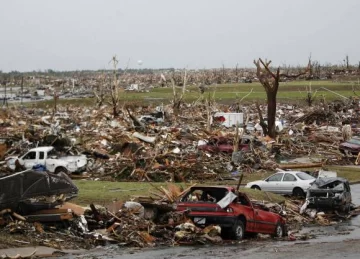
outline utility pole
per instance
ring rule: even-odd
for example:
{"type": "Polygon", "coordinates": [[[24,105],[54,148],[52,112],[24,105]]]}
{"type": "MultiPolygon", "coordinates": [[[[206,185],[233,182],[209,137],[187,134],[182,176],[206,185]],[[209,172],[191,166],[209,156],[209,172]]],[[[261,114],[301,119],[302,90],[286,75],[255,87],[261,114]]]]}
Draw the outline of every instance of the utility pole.
{"type": "Polygon", "coordinates": [[[23,103],[23,77],[22,75],[21,84],[21,106],[23,103]]]}
{"type": "Polygon", "coordinates": [[[7,107],[7,83],[5,83],[5,89],[3,102],[3,106],[6,105],[7,107]]]}

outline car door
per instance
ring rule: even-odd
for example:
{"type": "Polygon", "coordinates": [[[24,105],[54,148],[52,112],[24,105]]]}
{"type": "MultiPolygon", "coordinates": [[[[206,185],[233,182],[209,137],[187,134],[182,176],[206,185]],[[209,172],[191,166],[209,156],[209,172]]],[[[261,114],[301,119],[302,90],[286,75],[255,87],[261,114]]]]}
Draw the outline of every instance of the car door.
{"type": "Polygon", "coordinates": [[[24,161],[24,167],[28,169],[34,168],[32,167],[37,164],[37,162],[36,155],[37,155],[35,151],[31,151],[29,152],[22,157],[23,163],[24,161]]]}
{"type": "Polygon", "coordinates": [[[255,226],[256,232],[261,233],[274,233],[275,224],[271,221],[269,219],[269,212],[263,210],[259,208],[255,207],[254,209],[255,219],[255,226]]]}
{"type": "Polygon", "coordinates": [[[38,160],[37,163],[43,165],[45,165],[45,152],[43,151],[39,151],[38,154],[39,158],[38,156],[38,160]]]}
{"type": "Polygon", "coordinates": [[[284,173],[276,173],[265,180],[261,187],[262,190],[265,191],[273,192],[277,192],[281,189],[279,188],[280,183],[282,180],[284,173]]]}
{"type": "Polygon", "coordinates": [[[284,194],[292,194],[293,190],[296,186],[297,180],[295,176],[289,173],[285,173],[283,178],[281,182],[279,184],[279,193],[284,194]]]}

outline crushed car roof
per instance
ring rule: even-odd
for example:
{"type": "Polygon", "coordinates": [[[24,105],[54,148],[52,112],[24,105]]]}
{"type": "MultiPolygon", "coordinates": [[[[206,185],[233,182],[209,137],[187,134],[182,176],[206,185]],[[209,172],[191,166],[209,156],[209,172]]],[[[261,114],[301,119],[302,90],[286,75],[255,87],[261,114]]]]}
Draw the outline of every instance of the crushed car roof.
{"type": "Polygon", "coordinates": [[[337,182],[347,183],[349,181],[345,179],[340,177],[320,177],[315,180],[313,184],[314,184],[321,188],[322,187],[332,183],[337,182]]]}

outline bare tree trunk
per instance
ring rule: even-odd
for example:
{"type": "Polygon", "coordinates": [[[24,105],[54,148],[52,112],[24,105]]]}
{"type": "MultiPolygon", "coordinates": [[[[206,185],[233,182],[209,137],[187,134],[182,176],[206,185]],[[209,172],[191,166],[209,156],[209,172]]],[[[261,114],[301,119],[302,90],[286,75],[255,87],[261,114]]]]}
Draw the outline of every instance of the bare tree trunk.
{"type": "Polygon", "coordinates": [[[173,90],[173,107],[174,115],[177,117],[179,113],[182,102],[186,89],[187,77],[187,73],[186,69],[184,69],[184,73],[183,80],[182,88],[180,96],[176,90],[176,85],[174,78],[171,79],[173,90]]]}
{"type": "Polygon", "coordinates": [[[277,92],[274,92],[270,91],[268,92],[267,93],[267,104],[268,108],[267,115],[268,135],[273,138],[276,137],[276,127],[275,123],[276,119],[276,108],[277,100],[276,102],[277,92]]]}
{"type": "Polygon", "coordinates": [[[58,95],[56,90],[54,90],[53,99],[54,100],[53,107],[53,117],[57,111],[57,107],[58,95]]]}
{"type": "Polygon", "coordinates": [[[238,64],[236,64],[235,71],[235,83],[238,83],[239,82],[238,71],[238,64]]]}

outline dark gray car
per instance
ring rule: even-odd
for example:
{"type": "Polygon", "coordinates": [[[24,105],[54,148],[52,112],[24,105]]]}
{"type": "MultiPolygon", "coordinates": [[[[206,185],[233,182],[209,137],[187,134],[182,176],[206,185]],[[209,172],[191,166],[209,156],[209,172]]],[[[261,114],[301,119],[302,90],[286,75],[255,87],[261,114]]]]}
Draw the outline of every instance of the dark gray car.
{"type": "Polygon", "coordinates": [[[339,210],[347,212],[350,210],[352,200],[351,195],[351,191],[349,183],[347,179],[336,177],[322,177],[315,180],[307,191],[307,200],[309,201],[308,208],[312,208],[326,210],[339,210]]]}

